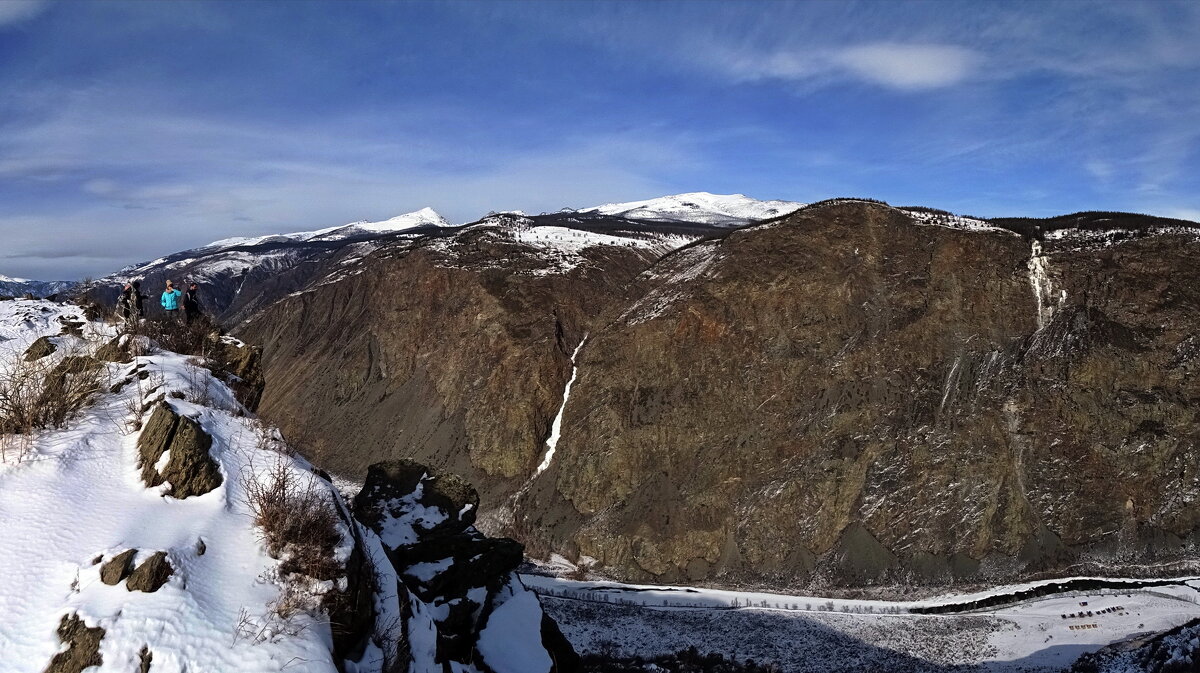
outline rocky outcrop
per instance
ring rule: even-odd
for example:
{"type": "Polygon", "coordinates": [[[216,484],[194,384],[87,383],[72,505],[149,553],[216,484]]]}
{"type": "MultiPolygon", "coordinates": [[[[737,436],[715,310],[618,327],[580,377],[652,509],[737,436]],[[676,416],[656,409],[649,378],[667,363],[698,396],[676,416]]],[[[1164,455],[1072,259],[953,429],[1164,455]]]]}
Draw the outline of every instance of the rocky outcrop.
{"type": "Polygon", "coordinates": [[[25,361],[35,361],[50,355],[57,350],[57,344],[48,337],[42,336],[32,343],[24,354],[25,361]]]}
{"type": "Polygon", "coordinates": [[[131,363],[133,359],[129,346],[130,337],[126,335],[120,335],[108,341],[96,351],[95,358],[101,361],[119,363],[124,364],[131,363]]]}
{"type": "Polygon", "coordinates": [[[55,655],[46,669],[44,673],[80,673],[90,667],[103,665],[103,660],[99,652],[99,646],[107,631],[101,627],[88,627],[78,615],[72,614],[63,617],[57,632],[60,639],[68,648],[55,655]]]}
{"type": "Polygon", "coordinates": [[[154,554],[137,566],[128,576],[126,587],[128,591],[139,591],[149,593],[155,592],[165,584],[175,571],[169,560],[166,552],[160,551],[154,554]]]}
{"type": "Polygon", "coordinates": [[[262,367],[262,349],[225,336],[218,336],[206,342],[205,351],[207,355],[206,366],[231,389],[238,400],[251,413],[257,409],[263,394],[265,383],[262,367]]]}
{"type": "Polygon", "coordinates": [[[113,587],[129,576],[133,568],[133,560],[137,553],[137,549],[129,549],[115,556],[111,559],[107,561],[101,566],[100,575],[101,581],[113,587]]]}
{"type": "Polygon", "coordinates": [[[167,482],[171,485],[165,494],[180,499],[205,494],[221,485],[222,479],[219,467],[209,454],[212,438],[193,420],[175,413],[168,403],[162,403],[154,411],[138,439],[139,457],[138,464],[143,481],[147,487],[155,487],[167,482]],[[159,462],[166,453],[168,462],[160,468],[159,462]]]}
{"type": "Polygon", "coordinates": [[[537,596],[524,587],[515,572],[523,557],[521,545],[511,540],[488,538],[470,526],[479,503],[476,491],[457,476],[433,474],[413,461],[393,461],[370,466],[364,487],[355,499],[355,518],[378,536],[389,568],[379,576],[396,582],[403,622],[400,639],[416,671],[435,668],[502,673],[564,672],[577,670],[579,660],[552,620],[543,613],[537,596]]]}

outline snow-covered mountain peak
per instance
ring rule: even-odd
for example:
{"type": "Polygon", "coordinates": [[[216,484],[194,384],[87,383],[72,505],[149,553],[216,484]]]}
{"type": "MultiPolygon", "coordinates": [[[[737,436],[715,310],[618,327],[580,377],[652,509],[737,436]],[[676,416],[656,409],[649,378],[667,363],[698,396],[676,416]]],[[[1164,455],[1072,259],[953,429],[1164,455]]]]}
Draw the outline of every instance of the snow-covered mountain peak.
{"type": "Polygon", "coordinates": [[[704,192],[691,192],[642,201],[608,204],[582,209],[576,212],[625,217],[632,219],[675,222],[681,221],[720,225],[735,226],[786,214],[802,207],[802,203],[777,200],[760,201],[741,194],[721,195],[704,192]]]}
{"type": "Polygon", "coordinates": [[[0,282],[11,283],[24,283],[31,282],[29,279],[10,277],[0,274],[0,282]]]}
{"type": "Polygon", "coordinates": [[[393,233],[423,226],[450,226],[449,222],[432,208],[426,207],[419,210],[397,216],[386,220],[374,222],[365,220],[317,230],[252,237],[234,237],[220,240],[207,245],[202,249],[215,249],[255,245],[273,241],[277,242],[296,241],[296,242],[337,240],[360,234],[372,233],[377,234],[393,233]]]}
{"type": "Polygon", "coordinates": [[[350,228],[362,231],[367,231],[383,233],[388,233],[427,225],[438,226],[450,226],[450,222],[430,207],[426,207],[419,210],[401,215],[379,222],[372,222],[362,221],[324,231],[325,232],[335,232],[350,228]]]}

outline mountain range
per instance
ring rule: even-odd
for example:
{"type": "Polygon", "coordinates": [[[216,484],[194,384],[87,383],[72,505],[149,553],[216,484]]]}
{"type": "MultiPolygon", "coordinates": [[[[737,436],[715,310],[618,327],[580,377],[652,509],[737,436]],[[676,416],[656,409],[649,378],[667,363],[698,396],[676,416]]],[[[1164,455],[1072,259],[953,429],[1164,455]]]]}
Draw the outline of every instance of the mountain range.
{"type": "Polygon", "coordinates": [[[0,296],[16,297],[31,296],[38,298],[44,298],[68,291],[78,284],[74,281],[39,281],[20,278],[16,278],[0,275],[0,296]]]}
{"type": "Polygon", "coordinates": [[[456,226],[427,209],[379,223],[357,223],[311,232],[226,240],[125,269],[87,289],[92,298],[108,304],[124,278],[139,278],[154,289],[167,278],[200,280],[206,308],[242,338],[264,346],[267,387],[261,409],[320,466],[353,481],[380,459],[411,458],[466,476],[482,493],[480,528],[517,537],[543,558],[554,552],[627,580],[744,582],[774,586],[931,584],[1012,580],[1082,569],[1151,573],[1188,568],[1200,538],[1191,504],[1200,493],[1190,459],[1197,441],[1194,419],[1198,287],[1193,266],[1200,224],[1131,214],[1083,213],[1048,219],[964,217],[925,207],[897,208],[867,199],[837,199],[809,205],[700,193],[537,215],[501,213],[456,226]]]}

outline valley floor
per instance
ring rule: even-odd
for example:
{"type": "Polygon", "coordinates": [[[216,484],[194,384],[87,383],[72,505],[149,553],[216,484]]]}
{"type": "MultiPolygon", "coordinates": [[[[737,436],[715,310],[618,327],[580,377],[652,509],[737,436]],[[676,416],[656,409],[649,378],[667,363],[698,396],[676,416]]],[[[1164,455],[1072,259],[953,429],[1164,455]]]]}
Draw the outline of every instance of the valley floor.
{"type": "MultiPolygon", "coordinates": [[[[702,652],[716,652],[742,660],[774,663],[787,673],[846,671],[971,671],[1003,672],[1064,670],[1082,654],[1136,635],[1166,630],[1200,616],[1200,580],[1185,579],[1173,586],[1059,594],[964,614],[942,615],[905,614],[910,608],[958,601],[958,596],[912,602],[860,601],[675,587],[653,587],[601,582],[584,582],[540,575],[523,575],[525,584],[542,595],[545,606],[578,651],[649,656],[679,651],[694,646],[702,652]]],[[[998,587],[993,593],[1011,593],[1015,587],[998,587]]]]}

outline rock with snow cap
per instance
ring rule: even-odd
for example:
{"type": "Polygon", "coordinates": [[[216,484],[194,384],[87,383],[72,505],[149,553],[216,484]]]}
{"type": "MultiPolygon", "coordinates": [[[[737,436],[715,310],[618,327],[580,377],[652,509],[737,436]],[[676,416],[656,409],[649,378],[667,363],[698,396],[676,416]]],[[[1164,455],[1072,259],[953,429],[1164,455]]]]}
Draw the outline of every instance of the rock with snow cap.
{"type": "Polygon", "coordinates": [[[220,486],[223,480],[218,466],[209,454],[212,439],[195,420],[179,415],[166,403],[161,403],[155,410],[138,439],[139,455],[138,463],[144,483],[149,487],[154,487],[166,482],[171,483],[167,495],[181,499],[207,493],[220,486]],[[165,453],[168,460],[165,465],[158,465],[165,453]]]}
{"type": "Polygon", "coordinates": [[[525,588],[515,571],[523,557],[523,546],[512,540],[487,537],[470,526],[479,502],[476,490],[456,475],[436,474],[413,460],[396,460],[370,466],[364,487],[355,499],[355,518],[379,537],[409,615],[405,625],[406,640],[416,671],[432,665],[456,670],[503,673],[561,673],[577,669],[578,659],[551,619],[544,614],[536,595],[525,588]]]}

